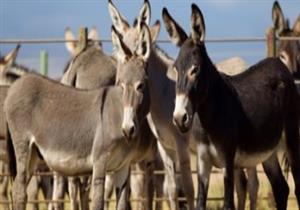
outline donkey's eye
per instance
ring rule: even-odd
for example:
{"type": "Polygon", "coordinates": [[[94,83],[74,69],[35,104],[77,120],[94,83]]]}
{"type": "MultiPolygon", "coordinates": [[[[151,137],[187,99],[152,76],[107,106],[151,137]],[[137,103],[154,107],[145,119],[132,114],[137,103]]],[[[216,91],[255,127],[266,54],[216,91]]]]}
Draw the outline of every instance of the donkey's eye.
{"type": "Polygon", "coordinates": [[[136,85],[136,90],[141,92],[144,88],[145,86],[145,84],[141,82],[136,85]]]}
{"type": "Polygon", "coordinates": [[[190,72],[191,77],[192,76],[195,75],[198,71],[198,67],[193,67],[190,72]]]}

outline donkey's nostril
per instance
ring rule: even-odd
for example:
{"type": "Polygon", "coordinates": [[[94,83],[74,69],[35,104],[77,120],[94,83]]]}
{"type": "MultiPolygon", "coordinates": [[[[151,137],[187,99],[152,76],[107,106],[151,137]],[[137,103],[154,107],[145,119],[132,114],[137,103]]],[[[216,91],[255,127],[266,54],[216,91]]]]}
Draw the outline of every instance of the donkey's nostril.
{"type": "Polygon", "coordinates": [[[134,136],[135,128],[134,126],[130,127],[124,128],[122,130],[123,134],[126,139],[130,139],[134,136]]]}
{"type": "Polygon", "coordinates": [[[186,125],[188,122],[189,118],[187,114],[188,113],[185,113],[182,118],[182,124],[186,125]]]}
{"type": "Polygon", "coordinates": [[[134,133],[135,130],[134,126],[132,126],[129,131],[129,136],[132,137],[134,133]]]}

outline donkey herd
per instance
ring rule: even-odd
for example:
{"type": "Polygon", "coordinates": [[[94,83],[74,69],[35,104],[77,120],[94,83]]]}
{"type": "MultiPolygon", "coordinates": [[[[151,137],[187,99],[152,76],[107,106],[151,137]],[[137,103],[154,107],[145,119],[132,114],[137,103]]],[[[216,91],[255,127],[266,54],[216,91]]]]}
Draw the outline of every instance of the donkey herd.
{"type": "MultiPolygon", "coordinates": [[[[247,69],[244,61],[236,57],[215,65],[208,54],[205,44],[205,23],[203,14],[196,4],[191,5],[190,36],[175,20],[165,7],[162,12],[162,19],[172,42],[180,48],[177,58],[173,59],[155,44],[160,32],[160,21],[150,25],[151,10],[149,1],[145,0],[135,22],[131,26],[110,0],[107,5],[113,23],[111,29],[113,49],[112,56],[104,53],[98,40],[96,31],[91,29],[88,45],[78,53],[75,42],[67,42],[66,46],[72,57],[65,69],[60,81],[49,79],[14,63],[20,46],[0,59],[0,103],[1,109],[0,140],[0,171],[13,175],[12,196],[12,205],[3,204],[1,209],[26,210],[27,200],[37,199],[39,187],[47,199],[60,200],[69,192],[72,210],[83,209],[101,210],[109,208],[107,200],[116,189],[116,210],[131,209],[130,199],[138,199],[136,209],[153,209],[153,198],[167,196],[170,209],[205,209],[212,167],[222,168],[224,173],[224,210],[235,209],[234,188],[237,193],[239,210],[245,209],[246,194],[249,193],[251,210],[256,209],[257,195],[259,186],[256,166],[261,163],[271,185],[277,210],[287,209],[289,188],[281,169],[277,153],[280,143],[283,138],[285,156],[293,176],[297,203],[300,208],[300,149],[299,126],[300,99],[294,79],[300,77],[300,40],[280,40],[276,58],[266,58],[247,69]],[[198,186],[196,200],[191,168],[190,154],[196,154],[198,186]],[[35,177],[34,172],[54,171],[54,177],[35,177]],[[164,176],[154,176],[154,169],[166,170],[164,176]],[[182,195],[187,199],[183,202],[178,200],[182,195]],[[141,173],[130,173],[133,168],[141,173]]],[[[300,15],[291,29],[277,1],[273,4],[272,19],[277,36],[292,37],[300,36],[300,15]]],[[[0,200],[8,201],[9,177],[0,177],[0,200]]],[[[63,203],[55,202],[48,205],[49,210],[59,210],[64,208],[63,203]]],[[[66,29],[66,39],[74,39],[72,32],[66,29]]],[[[38,209],[38,204],[32,204],[31,209],[38,209]]],[[[156,204],[155,209],[162,209],[162,204],[156,204]]]]}

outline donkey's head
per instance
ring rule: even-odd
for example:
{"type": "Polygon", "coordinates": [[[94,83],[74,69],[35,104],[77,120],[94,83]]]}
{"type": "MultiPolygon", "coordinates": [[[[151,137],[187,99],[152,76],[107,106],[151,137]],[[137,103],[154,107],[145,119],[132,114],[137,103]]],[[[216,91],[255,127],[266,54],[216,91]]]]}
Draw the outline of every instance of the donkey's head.
{"type": "MultiPolygon", "coordinates": [[[[98,35],[98,33],[96,27],[92,27],[88,34],[89,46],[95,46],[99,48],[99,50],[101,49],[102,45],[102,43],[97,40],[99,40],[98,35]]],[[[75,42],[66,42],[65,44],[67,49],[71,56],[75,56],[77,53],[77,45],[79,45],[75,42]]],[[[75,37],[70,27],[67,27],[65,31],[65,39],[68,40],[75,40],[75,37]]]]}
{"type": "Polygon", "coordinates": [[[16,70],[12,67],[14,67],[15,62],[20,46],[21,45],[17,45],[17,47],[6,55],[2,57],[0,57],[0,84],[3,85],[8,85],[12,83],[16,78],[14,77],[18,77],[17,74],[17,73],[13,72],[16,70]],[[16,76],[13,75],[15,75],[16,73],[16,76]]]}
{"type": "Polygon", "coordinates": [[[195,110],[193,103],[192,103],[196,97],[196,88],[204,91],[199,82],[201,75],[205,74],[203,70],[206,68],[207,52],[204,44],[205,30],[205,25],[202,13],[198,7],[194,4],[192,4],[191,27],[191,35],[189,38],[184,30],[178,25],[168,12],[166,8],[164,8],[162,14],[166,29],[173,43],[182,48],[181,49],[173,67],[177,74],[176,91],[176,96],[175,109],[173,115],[174,122],[182,132],[186,132],[190,127],[192,123],[195,110]]]}
{"type": "MultiPolygon", "coordinates": [[[[300,75],[300,44],[298,40],[281,40],[277,49],[277,54],[286,65],[292,74],[298,74],[299,77],[300,75]]],[[[280,6],[278,2],[276,0],[273,5],[272,12],[272,16],[274,28],[278,36],[285,37],[299,37],[300,35],[300,14],[298,17],[292,28],[290,28],[289,23],[289,21],[285,18],[280,6]]]]}
{"type": "MultiPolygon", "coordinates": [[[[138,16],[135,20],[133,26],[131,26],[125,18],[118,10],[111,0],[109,0],[108,3],[109,12],[112,20],[112,23],[117,31],[122,35],[122,39],[125,44],[126,42],[126,44],[130,50],[134,50],[137,46],[141,29],[141,22],[143,22],[148,25],[149,25],[151,16],[151,9],[150,4],[148,0],[144,0],[144,2],[138,16]]],[[[159,34],[160,28],[160,22],[156,21],[154,25],[150,27],[149,28],[150,33],[152,42],[155,42],[159,34]]]]}
{"type": "Polygon", "coordinates": [[[150,100],[149,91],[147,83],[147,71],[146,73],[148,59],[150,55],[151,37],[148,26],[141,21],[141,29],[137,43],[137,47],[132,52],[128,47],[122,40],[121,36],[113,25],[112,30],[112,41],[114,48],[115,53],[118,62],[116,84],[122,88],[123,94],[123,105],[124,109],[123,113],[122,130],[124,136],[128,139],[134,138],[137,134],[139,130],[139,124],[146,116],[149,111],[150,100]]]}

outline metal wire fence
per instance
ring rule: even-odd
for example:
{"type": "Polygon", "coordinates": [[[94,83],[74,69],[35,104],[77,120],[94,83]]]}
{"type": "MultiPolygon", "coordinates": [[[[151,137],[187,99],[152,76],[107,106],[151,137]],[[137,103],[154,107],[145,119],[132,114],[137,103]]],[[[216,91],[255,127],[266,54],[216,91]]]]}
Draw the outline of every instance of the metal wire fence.
{"type": "MultiPolygon", "coordinates": [[[[48,38],[46,39],[0,39],[0,44],[5,45],[15,44],[19,44],[23,45],[27,44],[31,45],[32,44],[36,45],[49,44],[56,44],[60,43],[62,44],[68,42],[78,42],[78,39],[71,40],[67,40],[62,38],[48,38]]],[[[266,43],[268,49],[268,42],[270,37],[266,36],[267,37],[238,37],[216,38],[210,38],[206,39],[206,43],[266,43]]],[[[48,204],[49,203],[55,203],[59,202],[68,203],[71,201],[67,199],[57,200],[49,200],[45,199],[41,200],[39,199],[37,200],[31,200],[27,203],[40,203],[38,204],[44,203],[48,204]]],[[[295,40],[300,41],[300,37],[279,37],[273,36],[273,42],[269,42],[273,44],[273,50],[276,49],[276,45],[277,41],[284,40],[295,40]]],[[[53,172],[38,172],[33,175],[36,176],[53,176],[53,172]]],[[[208,197],[209,201],[223,201],[223,196],[219,197],[208,197]]],[[[166,197],[159,198],[154,198],[154,202],[165,201],[169,199],[166,197]]],[[[169,39],[159,39],[156,43],[170,43],[169,39]]],[[[218,175],[222,174],[222,170],[217,170],[213,169],[212,174],[218,175]]],[[[107,39],[95,40],[104,43],[111,43],[111,39],[107,39]]],[[[164,175],[166,171],[155,171],[154,174],[157,175],[164,175]]],[[[268,200],[271,198],[267,196],[262,196],[257,199],[262,200],[268,200]]],[[[0,173],[0,181],[2,177],[10,176],[9,173],[0,173]]],[[[131,202],[138,202],[145,201],[144,199],[132,199],[131,202]]],[[[0,207],[2,203],[3,204],[11,203],[11,201],[7,202],[7,201],[0,200],[0,207]]],[[[143,173],[142,172],[132,171],[133,174],[143,173]]],[[[264,173],[262,170],[258,170],[259,175],[264,173]]],[[[117,201],[114,199],[109,199],[109,201],[113,202],[117,201]]],[[[197,170],[193,170],[192,173],[197,174],[197,170]]],[[[290,197],[291,200],[295,200],[295,197],[290,197]]],[[[300,81],[294,81],[298,84],[300,84],[300,81]]],[[[185,200],[185,198],[179,198],[179,200],[185,200]]]]}

